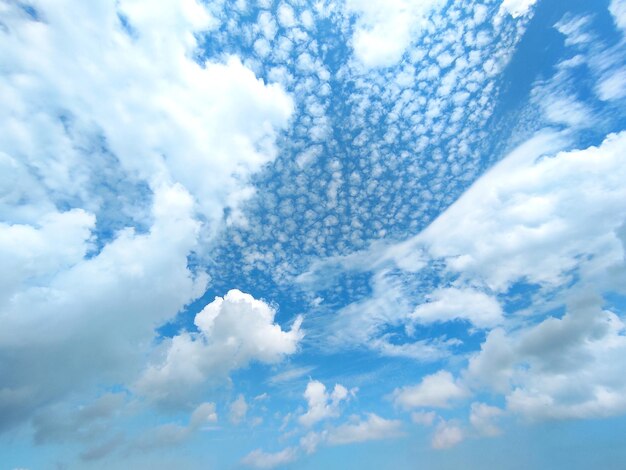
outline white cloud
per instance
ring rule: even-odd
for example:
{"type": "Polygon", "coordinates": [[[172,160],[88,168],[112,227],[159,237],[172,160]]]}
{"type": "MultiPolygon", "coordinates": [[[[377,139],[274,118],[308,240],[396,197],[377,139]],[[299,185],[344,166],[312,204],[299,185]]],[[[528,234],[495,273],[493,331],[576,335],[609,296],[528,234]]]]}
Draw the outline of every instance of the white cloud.
{"type": "Polygon", "coordinates": [[[597,86],[597,91],[599,98],[605,101],[622,99],[622,98],[626,97],[626,66],[618,69],[607,72],[600,81],[597,86]]]}
{"type": "Polygon", "coordinates": [[[291,368],[279,373],[272,376],[268,379],[268,383],[274,385],[295,380],[305,376],[316,368],[313,366],[303,366],[305,367],[291,368]]]}
{"type": "Polygon", "coordinates": [[[464,440],[465,435],[462,429],[457,425],[452,422],[442,420],[437,426],[431,441],[431,444],[434,449],[447,449],[455,446],[464,440]]]}
{"type": "Polygon", "coordinates": [[[411,415],[411,419],[413,423],[425,426],[431,426],[433,423],[437,415],[433,410],[428,412],[413,412],[411,415]]]}
{"type": "Polygon", "coordinates": [[[387,420],[373,413],[367,413],[367,420],[357,418],[352,422],[341,425],[329,431],[327,438],[327,442],[332,445],[339,445],[376,440],[386,439],[398,437],[402,432],[402,422],[398,420],[387,420]]]}
{"type": "Polygon", "coordinates": [[[197,429],[204,425],[217,422],[218,418],[216,411],[215,403],[206,402],[197,406],[193,412],[191,416],[189,426],[193,429],[197,429]]]}
{"type": "Polygon", "coordinates": [[[296,448],[290,447],[275,453],[266,453],[259,449],[253,451],[242,459],[243,464],[257,468],[266,469],[272,468],[292,462],[297,458],[298,453],[296,448]]]}
{"type": "MultiPolygon", "coordinates": [[[[0,422],[7,426],[30,417],[33,408],[62,399],[70,390],[77,393],[93,385],[126,384],[140,371],[143,359],[150,354],[154,330],[206,290],[207,276],[188,267],[188,256],[206,249],[197,239],[216,230],[225,206],[234,206],[251,192],[247,188],[248,177],[275,156],[274,138],[290,117],[293,102],[279,86],[264,84],[235,57],[224,58],[224,63],[195,61],[198,34],[218,26],[203,4],[194,0],[160,2],[159,8],[134,0],[88,2],[65,0],[59,3],[30,2],[34,15],[29,15],[19,2],[2,3],[4,27],[0,29],[1,92],[0,129],[0,250],[5,269],[0,276],[0,365],[0,422]]],[[[264,361],[272,352],[261,352],[264,361]]]]}
{"type": "Polygon", "coordinates": [[[473,325],[480,328],[491,327],[496,325],[502,321],[502,310],[499,304],[494,298],[483,293],[472,289],[443,288],[434,291],[426,296],[427,302],[417,306],[410,318],[421,324],[427,324],[457,320],[467,320],[473,325]]]}
{"type": "Polygon", "coordinates": [[[626,147],[626,133],[609,135],[600,146],[553,154],[563,144],[555,134],[540,134],[519,147],[482,177],[442,215],[417,237],[414,243],[426,245],[433,257],[445,259],[449,269],[462,273],[462,277],[482,281],[495,290],[506,290],[511,283],[523,278],[530,282],[556,286],[568,279],[568,272],[581,264],[583,258],[593,256],[589,263],[597,269],[604,263],[610,263],[621,256],[622,247],[614,232],[626,219],[626,210],[621,202],[626,196],[626,188],[623,184],[626,174],[623,158],[626,147]]]}
{"type": "Polygon", "coordinates": [[[609,10],[614,20],[618,27],[624,31],[626,31],[626,0],[611,0],[609,7],[609,10]]]}
{"type": "Polygon", "coordinates": [[[278,362],[285,356],[294,353],[303,334],[300,330],[301,318],[297,317],[290,331],[283,331],[279,325],[274,323],[275,310],[267,304],[237,290],[231,290],[223,297],[218,297],[197,314],[194,322],[199,329],[199,333],[183,333],[166,342],[164,357],[146,369],[136,385],[136,390],[157,401],[172,404],[182,404],[208,384],[214,384],[225,378],[230,371],[244,366],[253,361],[268,363],[278,362]]]}
{"type": "Polygon", "coordinates": [[[392,395],[395,404],[404,408],[432,407],[445,408],[450,406],[450,401],[464,398],[468,396],[468,391],[456,381],[450,372],[442,370],[434,374],[425,376],[418,385],[404,387],[394,390],[392,395]]]}
{"type": "Polygon", "coordinates": [[[381,1],[347,0],[346,5],[347,12],[358,15],[353,38],[353,47],[357,59],[367,67],[384,67],[393,65],[397,63],[416,35],[420,34],[427,24],[428,15],[444,3],[440,0],[391,0],[381,1]]]}
{"type": "MultiPolygon", "coordinates": [[[[7,426],[15,419],[26,419],[38,404],[57,400],[70,390],[77,392],[96,378],[99,383],[108,380],[123,383],[135,374],[148,350],[154,329],[204,290],[207,277],[195,274],[187,268],[187,254],[196,246],[199,224],[192,217],[193,200],[181,186],[162,187],[156,192],[153,207],[153,223],[148,233],[139,234],[130,228],[120,232],[94,256],[84,259],[76,259],[82,244],[77,241],[77,252],[58,258],[70,266],[61,266],[56,262],[47,267],[51,270],[34,277],[24,278],[19,288],[11,293],[0,314],[3,327],[0,334],[0,363],[12,366],[1,366],[3,391],[0,395],[0,415],[7,426]],[[71,368],[58,368],[59,363],[72,364],[71,368]]],[[[92,220],[78,211],[67,215],[58,215],[55,220],[68,224],[68,234],[90,234],[82,229],[73,230],[76,219],[92,220]]]]}
{"type": "Polygon", "coordinates": [[[503,0],[500,7],[500,11],[510,14],[513,18],[517,18],[526,14],[530,11],[532,7],[538,0],[503,0]]]}
{"type": "Polygon", "coordinates": [[[229,406],[229,418],[232,423],[236,425],[240,423],[245,420],[248,409],[248,405],[242,393],[229,406]]]}
{"type": "Polygon", "coordinates": [[[326,391],[325,385],[318,381],[313,380],[308,383],[304,395],[308,405],[307,411],[299,417],[299,422],[303,425],[309,427],[322,420],[340,416],[340,410],[339,406],[341,402],[347,400],[350,396],[356,394],[355,390],[350,391],[340,384],[336,384],[331,394],[326,391]]]}
{"type": "Polygon", "coordinates": [[[502,409],[482,403],[472,403],[470,410],[470,422],[480,435],[493,437],[498,435],[502,432],[493,421],[500,417],[505,413],[502,409]]]}
{"type": "Polygon", "coordinates": [[[236,204],[248,176],[274,157],[273,140],[276,130],[286,124],[292,109],[291,100],[279,87],[262,83],[233,56],[224,63],[198,63],[191,58],[197,45],[194,33],[216,27],[216,22],[196,0],[161,2],[159,9],[149,8],[142,2],[126,0],[87,6],[84,2],[66,1],[62,7],[39,2],[33,6],[44,21],[34,21],[16,4],[8,8],[0,55],[6,71],[3,80],[4,108],[0,117],[11,124],[0,131],[1,150],[27,168],[37,169],[48,192],[54,198],[72,198],[94,210],[98,208],[98,197],[93,196],[89,185],[98,185],[104,175],[90,171],[103,157],[98,154],[102,145],[119,161],[121,174],[115,177],[154,184],[159,181],[181,182],[197,201],[199,209],[212,221],[220,220],[224,204],[236,204]],[[132,36],[124,30],[118,15],[123,15],[132,29],[132,36]],[[207,184],[206,174],[221,184],[207,184]],[[25,80],[12,80],[13,76],[23,76],[25,80]]]}
{"type": "Polygon", "coordinates": [[[587,106],[573,97],[569,96],[562,96],[548,95],[541,98],[541,106],[546,117],[549,122],[566,125],[572,127],[585,127],[594,124],[593,114],[587,106]]]}
{"type": "Polygon", "coordinates": [[[497,328],[492,331],[478,353],[470,361],[466,378],[477,386],[482,385],[505,395],[508,409],[530,420],[607,417],[626,411],[626,381],[620,371],[625,367],[626,340],[624,323],[615,313],[601,309],[601,300],[588,293],[574,293],[570,299],[567,312],[562,318],[549,317],[538,324],[524,327],[509,333],[497,328]]]}

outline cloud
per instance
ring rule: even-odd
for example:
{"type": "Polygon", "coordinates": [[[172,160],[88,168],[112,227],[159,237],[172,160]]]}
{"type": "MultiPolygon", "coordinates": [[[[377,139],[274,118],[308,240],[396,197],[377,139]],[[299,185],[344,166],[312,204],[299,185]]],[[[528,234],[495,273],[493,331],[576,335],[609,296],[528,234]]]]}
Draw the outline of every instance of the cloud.
{"type": "Polygon", "coordinates": [[[413,423],[425,426],[431,426],[437,416],[435,412],[431,411],[429,412],[413,412],[411,415],[411,419],[413,423]]]}
{"type": "Polygon", "coordinates": [[[303,366],[305,367],[292,368],[276,374],[269,378],[268,383],[274,385],[295,380],[305,376],[315,369],[315,366],[303,366]]]}
{"type": "Polygon", "coordinates": [[[471,403],[470,412],[470,417],[469,419],[471,424],[481,436],[488,436],[492,437],[501,434],[501,430],[492,422],[500,417],[505,413],[502,409],[482,403],[471,403]]]}
{"type": "Polygon", "coordinates": [[[626,31],[626,1],[622,0],[611,0],[609,7],[609,10],[617,26],[624,31],[626,31]]]}
{"type": "Polygon", "coordinates": [[[626,66],[607,73],[597,85],[597,91],[599,98],[605,101],[612,100],[618,100],[626,97],[626,66]]]}
{"type": "Polygon", "coordinates": [[[538,0],[503,0],[500,7],[500,12],[506,12],[514,18],[526,15],[531,9],[538,0]]]}
{"type": "Polygon", "coordinates": [[[426,28],[429,14],[444,4],[441,0],[403,0],[379,1],[347,0],[346,5],[347,12],[358,15],[352,42],[355,54],[358,60],[367,67],[385,67],[393,65],[398,62],[412,41],[426,28]]]}
{"type": "Polygon", "coordinates": [[[189,426],[192,429],[198,429],[207,424],[217,422],[218,418],[216,410],[215,404],[210,402],[206,402],[197,406],[191,415],[189,426]]]}
{"type": "Polygon", "coordinates": [[[122,394],[106,393],[91,403],[69,410],[59,406],[50,407],[38,413],[33,420],[34,434],[34,441],[39,444],[77,440],[89,440],[107,432],[108,424],[123,408],[126,403],[126,397],[122,394]]]}
{"type": "Polygon", "coordinates": [[[340,411],[339,406],[342,401],[348,400],[350,396],[355,394],[356,390],[350,391],[340,384],[336,384],[332,393],[328,393],[324,384],[318,381],[313,380],[308,383],[304,395],[308,405],[307,411],[297,419],[304,426],[309,427],[322,420],[340,416],[340,411]]]}
{"type": "Polygon", "coordinates": [[[243,394],[240,394],[235,401],[232,402],[229,407],[229,418],[231,422],[236,425],[240,423],[245,420],[248,409],[248,405],[243,394]]]}
{"type": "Polygon", "coordinates": [[[196,334],[185,332],[165,342],[163,357],[147,368],[136,384],[136,391],[162,404],[182,405],[207,385],[218,383],[227,377],[230,371],[244,366],[253,361],[265,363],[276,363],[286,356],[294,353],[303,334],[300,330],[301,318],[297,318],[289,331],[283,331],[279,325],[274,323],[275,310],[266,303],[238,290],[231,290],[223,297],[217,297],[196,315],[194,322],[199,330],[196,334]]]}
{"type": "Polygon", "coordinates": [[[450,401],[464,398],[468,396],[468,391],[454,379],[451,373],[447,371],[442,370],[434,374],[425,376],[418,385],[404,387],[396,389],[392,394],[393,400],[396,405],[406,409],[422,407],[427,407],[446,408],[450,406],[450,401]]]}
{"type": "Polygon", "coordinates": [[[252,451],[240,461],[245,465],[257,468],[265,469],[272,468],[289,463],[297,459],[298,454],[296,448],[290,447],[275,453],[266,453],[259,449],[252,451]]]}
{"type": "Polygon", "coordinates": [[[428,247],[432,257],[445,259],[449,270],[461,273],[463,278],[479,280],[498,291],[505,291],[515,281],[526,278],[527,282],[556,286],[566,282],[569,272],[591,255],[595,260],[589,263],[606,263],[620,257],[621,246],[614,232],[626,219],[626,212],[620,202],[626,195],[626,190],[622,182],[625,176],[622,156],[626,147],[626,133],[609,135],[598,147],[554,153],[562,143],[557,135],[544,133],[534,137],[514,151],[487,173],[417,238],[428,247]]]}
{"type": "Polygon", "coordinates": [[[189,440],[194,434],[203,429],[206,425],[216,423],[218,419],[215,403],[205,402],[197,406],[191,414],[187,425],[172,422],[142,429],[135,435],[129,436],[121,432],[113,433],[112,428],[103,428],[86,439],[82,439],[90,444],[80,455],[82,461],[93,461],[109,457],[116,451],[125,459],[136,454],[144,455],[150,452],[162,450],[165,448],[178,446],[189,440]]]}
{"type": "Polygon", "coordinates": [[[465,435],[462,429],[458,425],[453,423],[453,422],[441,420],[437,426],[431,441],[431,446],[435,449],[443,450],[444,449],[448,449],[457,445],[465,439],[465,435]]]}
{"type": "Polygon", "coordinates": [[[339,445],[376,440],[394,438],[401,435],[402,422],[398,420],[387,420],[373,413],[368,413],[366,421],[356,418],[353,422],[344,424],[330,430],[327,436],[327,440],[330,445],[339,445]]]}
{"type": "MultiPolygon", "coordinates": [[[[76,393],[96,380],[123,383],[138,371],[156,327],[201,293],[206,286],[206,277],[191,271],[187,264],[187,254],[196,247],[199,225],[192,216],[193,200],[183,188],[177,185],[157,189],[153,204],[153,222],[148,233],[138,233],[130,228],[120,232],[95,255],[80,259],[73,255],[69,266],[50,266],[51,270],[32,278],[27,278],[16,288],[0,313],[3,326],[0,336],[0,353],[3,391],[0,395],[0,415],[5,426],[29,417],[37,406],[60,399],[71,390],[76,393]],[[73,365],[59,369],[60,363],[73,365]]],[[[73,223],[76,216],[90,220],[78,211],[67,216],[59,215],[56,220],[73,223]]],[[[78,243],[76,254],[82,250],[90,235],[88,231],[81,229],[87,240],[78,243]]],[[[69,225],[68,235],[75,233],[69,225]]]]}
{"type": "Polygon", "coordinates": [[[492,330],[479,352],[470,359],[466,379],[506,395],[507,409],[529,420],[595,418],[616,415],[626,410],[626,383],[619,371],[625,366],[623,358],[626,347],[625,324],[615,313],[601,308],[602,301],[591,292],[583,290],[570,295],[567,312],[560,318],[550,316],[536,325],[525,326],[509,333],[499,329],[492,330]]]}
{"type": "Polygon", "coordinates": [[[444,288],[433,291],[427,295],[428,302],[418,305],[410,316],[411,319],[421,324],[427,324],[457,320],[467,320],[474,326],[481,328],[493,327],[502,321],[502,309],[495,299],[479,291],[470,289],[444,288]]]}
{"type": "Polygon", "coordinates": [[[249,193],[249,176],[275,157],[274,137],[289,121],[294,103],[280,86],[263,83],[234,56],[224,57],[218,62],[197,58],[199,35],[219,26],[204,4],[193,0],[160,2],[159,9],[131,0],[89,3],[67,0],[59,4],[4,2],[0,47],[2,101],[0,139],[0,252],[6,269],[0,275],[0,375],[0,421],[2,430],[31,416],[39,406],[60,401],[70,392],[81,393],[99,386],[130,384],[152,351],[153,331],[205,291],[208,277],[187,262],[205,252],[208,244],[198,242],[214,235],[227,207],[235,208],[249,193]]]}

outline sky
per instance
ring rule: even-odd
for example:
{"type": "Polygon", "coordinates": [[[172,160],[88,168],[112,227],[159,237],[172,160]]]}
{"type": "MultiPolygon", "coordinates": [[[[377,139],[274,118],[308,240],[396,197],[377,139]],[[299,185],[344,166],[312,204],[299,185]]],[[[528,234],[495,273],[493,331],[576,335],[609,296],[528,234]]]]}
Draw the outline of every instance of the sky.
{"type": "Polygon", "coordinates": [[[626,0],[0,0],[0,470],[73,469],[451,469],[619,469],[626,455],[626,0]]]}

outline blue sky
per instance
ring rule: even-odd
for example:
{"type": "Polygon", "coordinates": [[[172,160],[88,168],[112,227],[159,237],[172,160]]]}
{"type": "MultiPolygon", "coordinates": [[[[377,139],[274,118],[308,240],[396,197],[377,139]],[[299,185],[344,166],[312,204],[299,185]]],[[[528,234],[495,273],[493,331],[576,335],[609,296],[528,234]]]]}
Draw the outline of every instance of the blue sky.
{"type": "Polygon", "coordinates": [[[626,411],[626,2],[622,0],[344,0],[233,0],[0,1],[0,390],[0,469],[209,468],[447,469],[451,468],[554,469],[618,468],[625,459],[626,411]]]}

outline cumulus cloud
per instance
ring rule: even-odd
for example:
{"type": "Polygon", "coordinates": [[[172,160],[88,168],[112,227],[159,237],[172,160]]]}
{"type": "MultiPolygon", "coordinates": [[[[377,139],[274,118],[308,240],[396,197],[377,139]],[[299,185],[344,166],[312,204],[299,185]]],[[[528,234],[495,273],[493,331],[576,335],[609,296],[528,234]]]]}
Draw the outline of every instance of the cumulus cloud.
{"type": "Polygon", "coordinates": [[[358,60],[368,67],[383,67],[390,66],[398,62],[410,44],[427,26],[429,14],[444,4],[442,0],[405,0],[377,1],[349,0],[345,3],[347,11],[358,16],[352,41],[355,54],[358,60]]]}
{"type": "Polygon", "coordinates": [[[78,392],[89,385],[128,384],[150,352],[155,328],[171,318],[206,289],[208,276],[189,267],[188,257],[205,250],[199,234],[214,234],[227,206],[234,207],[249,194],[248,177],[275,157],[274,138],[292,114],[292,101],[280,86],[265,84],[235,57],[226,57],[220,62],[197,60],[198,35],[219,26],[204,4],[193,0],[161,2],[158,9],[133,0],[86,2],[68,0],[53,4],[45,2],[3,2],[0,55],[3,66],[0,86],[2,101],[0,137],[0,254],[5,268],[0,275],[0,374],[0,420],[2,429],[30,416],[39,405],[62,399],[69,391],[78,392]]]}
{"type": "Polygon", "coordinates": [[[402,422],[398,420],[388,420],[370,412],[365,420],[356,417],[353,421],[339,426],[328,432],[327,441],[330,445],[337,445],[376,440],[394,438],[401,435],[402,422]]]}
{"type": "Polygon", "coordinates": [[[467,320],[474,326],[481,328],[492,327],[502,321],[502,310],[498,302],[492,297],[482,292],[470,289],[444,288],[435,291],[427,295],[428,302],[418,305],[410,316],[412,320],[422,324],[427,324],[457,320],[467,320]]]}
{"type": "Polygon", "coordinates": [[[445,258],[449,269],[462,273],[463,278],[479,279],[493,289],[504,291],[514,282],[523,278],[530,282],[556,286],[565,282],[570,271],[581,264],[581,260],[591,256],[596,267],[620,258],[622,248],[615,232],[626,219],[626,212],[621,202],[625,198],[623,154],[626,147],[626,133],[609,135],[600,146],[565,152],[557,152],[563,142],[555,134],[540,134],[519,147],[480,179],[452,206],[419,236],[434,257],[445,258]]]}
{"type": "Polygon", "coordinates": [[[304,395],[308,405],[307,411],[298,418],[300,423],[305,426],[309,427],[322,420],[340,416],[340,404],[356,393],[355,389],[350,391],[340,384],[336,384],[332,392],[328,393],[324,384],[318,381],[313,380],[308,383],[304,395]]]}
{"type": "Polygon", "coordinates": [[[404,408],[432,407],[445,408],[450,406],[450,401],[464,398],[468,396],[468,390],[457,381],[456,381],[450,372],[442,370],[434,374],[425,376],[419,384],[412,386],[407,386],[394,390],[392,397],[395,404],[404,408]]]}
{"type": "MultiPolygon", "coordinates": [[[[0,351],[3,391],[0,395],[0,413],[3,425],[8,426],[15,420],[28,418],[32,410],[42,403],[58,399],[71,390],[76,391],[95,380],[127,381],[134,374],[148,350],[153,329],[202,292],[206,284],[206,277],[194,274],[187,266],[187,254],[196,247],[199,224],[192,216],[193,200],[181,186],[162,187],[156,192],[153,207],[153,223],[148,233],[138,233],[131,229],[121,231],[93,257],[74,259],[70,266],[25,279],[12,293],[0,314],[3,326],[0,336],[0,351]],[[73,364],[60,369],[57,364],[73,364]]],[[[68,216],[59,216],[58,220],[71,221],[80,213],[68,216]]],[[[81,233],[88,235],[89,231],[81,229],[81,233]]]]}
{"type": "Polygon", "coordinates": [[[480,435],[493,437],[499,435],[501,431],[494,422],[496,420],[504,414],[503,410],[497,407],[491,406],[484,403],[480,403],[476,402],[471,404],[470,411],[470,417],[469,419],[471,424],[480,435]]]}
{"type": "MultiPolygon", "coordinates": [[[[224,63],[198,62],[192,59],[197,43],[195,33],[215,28],[217,23],[203,6],[194,0],[161,2],[157,13],[138,1],[102,2],[88,5],[68,0],[62,6],[36,2],[32,5],[36,20],[16,4],[9,4],[0,52],[5,68],[3,83],[3,121],[12,123],[1,130],[2,150],[14,164],[31,175],[42,175],[39,181],[53,200],[68,200],[97,210],[106,202],[91,193],[103,183],[102,178],[110,168],[97,171],[108,154],[121,165],[115,179],[148,182],[168,180],[182,183],[198,202],[198,208],[213,222],[221,217],[222,207],[241,198],[242,185],[250,174],[274,157],[273,140],[276,129],[286,124],[292,109],[291,99],[277,86],[264,84],[234,56],[224,63]],[[221,184],[206,184],[205,175],[210,175],[221,184]],[[18,75],[28,79],[15,80],[18,75]]],[[[28,191],[29,187],[15,187],[16,197],[28,191]]]]}
{"type": "Polygon", "coordinates": [[[436,428],[431,441],[431,446],[435,449],[447,449],[455,446],[465,439],[465,435],[463,429],[453,422],[449,421],[441,420],[436,428]]]}
{"type": "Polygon", "coordinates": [[[225,378],[231,370],[242,367],[253,361],[265,363],[276,363],[287,355],[294,353],[303,334],[300,329],[301,317],[297,318],[289,331],[283,331],[279,325],[274,322],[275,310],[268,304],[238,290],[231,290],[223,297],[218,297],[197,314],[194,321],[199,330],[197,333],[184,332],[167,341],[162,359],[151,365],[146,369],[136,384],[136,390],[156,401],[169,404],[182,404],[209,382],[214,384],[225,378]]]}
{"type": "Polygon", "coordinates": [[[479,353],[470,359],[467,375],[468,379],[505,395],[508,409],[530,420],[581,418],[594,418],[614,415],[626,411],[626,382],[619,371],[625,366],[623,358],[626,346],[625,324],[614,312],[603,309],[601,299],[585,291],[571,295],[567,312],[562,318],[550,317],[535,325],[528,326],[512,332],[495,329],[489,334],[479,353]]]}

